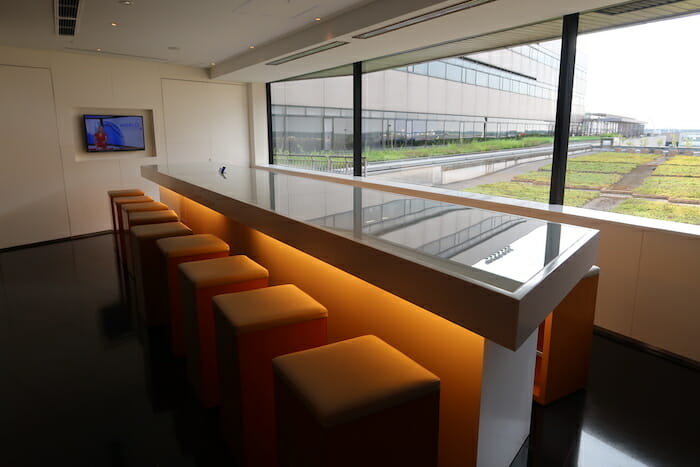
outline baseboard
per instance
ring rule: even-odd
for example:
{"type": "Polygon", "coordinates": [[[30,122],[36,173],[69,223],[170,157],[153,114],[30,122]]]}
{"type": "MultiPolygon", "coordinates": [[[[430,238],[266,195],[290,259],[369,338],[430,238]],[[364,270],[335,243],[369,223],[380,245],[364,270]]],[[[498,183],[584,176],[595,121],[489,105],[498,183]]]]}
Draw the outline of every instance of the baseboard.
{"type": "Polygon", "coordinates": [[[691,359],[660,348],[658,348],[633,338],[596,326],[594,328],[594,334],[606,338],[635,349],[655,356],[695,371],[700,371],[700,362],[691,359]]]}
{"type": "Polygon", "coordinates": [[[4,253],[14,251],[43,246],[58,243],[103,235],[114,232],[111,230],[112,229],[85,234],[60,238],[51,240],[21,245],[5,248],[0,249],[0,253],[4,253]]]}

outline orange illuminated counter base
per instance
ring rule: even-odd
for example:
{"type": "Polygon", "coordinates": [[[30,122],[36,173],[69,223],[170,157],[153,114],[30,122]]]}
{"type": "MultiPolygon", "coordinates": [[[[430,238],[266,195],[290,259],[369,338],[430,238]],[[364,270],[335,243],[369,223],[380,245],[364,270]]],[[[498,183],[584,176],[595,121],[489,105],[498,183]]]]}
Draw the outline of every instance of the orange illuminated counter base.
{"type": "Polygon", "coordinates": [[[440,423],[439,466],[509,465],[529,432],[538,326],[593,265],[597,247],[597,231],[328,181],[245,167],[228,167],[224,178],[214,163],[142,167],[142,176],[161,185],[161,197],[195,233],[212,233],[230,243],[232,254],[245,254],[269,270],[271,284],[293,283],[327,307],[329,338],[333,341],[369,334],[377,335],[440,377],[442,381],[440,423]]]}

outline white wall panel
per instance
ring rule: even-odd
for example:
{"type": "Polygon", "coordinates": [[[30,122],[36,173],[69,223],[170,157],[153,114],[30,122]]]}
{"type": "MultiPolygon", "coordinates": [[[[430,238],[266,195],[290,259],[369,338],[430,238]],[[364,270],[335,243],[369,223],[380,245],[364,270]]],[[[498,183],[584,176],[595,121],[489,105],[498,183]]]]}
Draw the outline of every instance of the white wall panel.
{"type": "Polygon", "coordinates": [[[247,92],[245,85],[205,83],[201,83],[208,89],[208,115],[209,125],[207,133],[211,136],[211,149],[214,160],[224,161],[244,165],[249,164],[249,138],[247,92]]]}
{"type": "Polygon", "coordinates": [[[245,86],[165,79],[162,83],[163,89],[167,159],[169,163],[212,160],[247,164],[249,159],[248,146],[247,99],[245,86]]]}
{"type": "Polygon", "coordinates": [[[0,92],[3,112],[1,134],[3,140],[0,208],[3,229],[0,233],[0,248],[95,232],[109,229],[111,225],[106,192],[113,189],[140,188],[152,196],[158,196],[155,186],[140,176],[140,165],[175,161],[200,160],[204,157],[246,163],[249,159],[247,103],[245,87],[237,84],[222,84],[209,81],[203,69],[92,55],[0,47],[0,92]],[[83,148],[82,115],[90,109],[101,112],[120,111],[148,115],[145,121],[147,150],[131,153],[89,154],[83,148]],[[170,102],[170,110],[165,109],[162,84],[174,81],[191,83],[189,90],[170,102]],[[170,120],[178,130],[166,133],[164,120],[170,120]],[[167,147],[174,147],[174,154],[169,157],[167,147]]]}
{"type": "Polygon", "coordinates": [[[0,157],[0,248],[60,238],[69,235],[70,229],[67,212],[65,189],[58,142],[51,77],[49,69],[0,65],[0,139],[2,146],[0,157]]]}

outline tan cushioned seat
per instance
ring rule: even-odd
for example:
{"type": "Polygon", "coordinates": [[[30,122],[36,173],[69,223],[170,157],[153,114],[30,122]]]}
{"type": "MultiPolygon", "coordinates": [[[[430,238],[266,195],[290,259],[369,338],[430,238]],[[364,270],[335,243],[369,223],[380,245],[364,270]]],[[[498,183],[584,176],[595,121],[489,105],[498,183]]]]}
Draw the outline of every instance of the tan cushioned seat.
{"type": "Polygon", "coordinates": [[[189,235],[193,232],[187,226],[179,222],[170,222],[164,223],[150,224],[135,226],[131,229],[131,234],[136,237],[141,239],[158,238],[170,236],[185,235],[189,235]]]}
{"type": "Polygon", "coordinates": [[[294,285],[288,284],[260,289],[216,296],[213,299],[214,304],[224,315],[237,334],[242,334],[328,317],[327,309],[294,285]]]}
{"type": "Polygon", "coordinates": [[[321,425],[328,427],[354,420],[406,402],[430,393],[439,389],[440,381],[438,377],[380,339],[374,336],[363,336],[318,348],[281,356],[272,361],[277,374],[291,389],[314,415],[321,425]]]}
{"type": "Polygon", "coordinates": [[[122,190],[114,190],[108,191],[108,196],[111,198],[121,197],[138,196],[143,196],[144,194],[143,190],[137,189],[124,189],[122,190]]]}
{"type": "Polygon", "coordinates": [[[128,212],[128,218],[129,226],[134,226],[146,224],[177,222],[178,217],[174,210],[160,210],[158,211],[150,211],[128,212]]]}
{"type": "Polygon", "coordinates": [[[161,202],[152,201],[150,202],[136,203],[124,204],[121,209],[126,212],[153,211],[168,210],[168,206],[161,202]]]}
{"type": "Polygon", "coordinates": [[[154,200],[148,196],[128,196],[126,197],[116,197],[112,199],[115,205],[119,206],[123,204],[132,203],[138,203],[151,202],[154,200]]]}
{"type": "Polygon", "coordinates": [[[263,279],[269,277],[268,270],[243,255],[238,255],[228,257],[189,262],[180,264],[179,269],[185,276],[196,288],[213,287],[233,283],[258,279],[263,279]]]}
{"type": "Polygon", "coordinates": [[[157,242],[158,247],[165,257],[170,258],[193,256],[205,254],[211,254],[223,252],[229,252],[229,245],[215,235],[207,234],[198,234],[184,237],[174,237],[159,239],[157,242]]]}

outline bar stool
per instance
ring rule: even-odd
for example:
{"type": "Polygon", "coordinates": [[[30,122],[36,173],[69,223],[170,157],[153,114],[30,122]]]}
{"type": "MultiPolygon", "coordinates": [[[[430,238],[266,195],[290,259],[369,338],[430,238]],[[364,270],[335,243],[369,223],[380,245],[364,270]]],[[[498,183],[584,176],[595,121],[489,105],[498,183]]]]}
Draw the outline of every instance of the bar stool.
{"type": "Polygon", "coordinates": [[[167,279],[167,306],[169,313],[171,344],[173,354],[178,357],[185,357],[184,335],[180,286],[178,271],[179,264],[192,261],[210,259],[228,256],[230,250],[228,244],[214,235],[208,234],[200,234],[187,236],[164,238],[155,241],[160,251],[165,267],[165,272],[167,279]]]}
{"type": "Polygon", "coordinates": [[[282,285],[255,290],[215,296],[213,300],[216,329],[217,356],[221,394],[220,403],[220,413],[223,436],[238,458],[238,464],[242,467],[277,467],[276,444],[272,359],[278,356],[327,344],[327,309],[294,285],[282,285]]]}
{"type": "Polygon", "coordinates": [[[108,191],[108,195],[110,200],[110,206],[112,221],[112,229],[115,230],[117,229],[117,219],[118,211],[115,211],[114,198],[121,197],[143,196],[144,192],[139,189],[126,189],[122,190],[114,190],[108,191]]]}
{"type": "Polygon", "coordinates": [[[173,210],[168,209],[164,210],[143,211],[129,212],[127,215],[127,221],[125,227],[126,230],[130,230],[134,226],[149,224],[176,222],[179,220],[178,216],[173,210]]]}
{"type": "Polygon", "coordinates": [[[167,313],[164,294],[165,288],[165,280],[160,253],[156,245],[156,241],[161,238],[192,235],[192,231],[185,225],[179,222],[168,222],[133,226],[130,231],[130,243],[132,251],[134,283],[136,290],[136,307],[140,316],[147,326],[154,326],[167,324],[167,313]]]}
{"type": "Polygon", "coordinates": [[[439,378],[375,336],[364,336],[321,347],[278,357],[273,360],[278,437],[277,441],[280,467],[375,467],[391,465],[406,467],[431,467],[437,465],[440,382],[439,378]]]}
{"type": "Polygon", "coordinates": [[[121,211],[117,217],[117,229],[120,231],[129,230],[124,228],[126,227],[128,220],[128,214],[132,212],[161,211],[167,210],[169,209],[167,205],[161,202],[155,201],[150,202],[122,204],[121,211]]]}
{"type": "Polygon", "coordinates": [[[183,263],[179,265],[181,294],[188,376],[198,395],[203,407],[213,407],[219,404],[219,386],[217,366],[214,321],[212,302],[213,296],[228,293],[239,292],[268,286],[269,273],[266,269],[245,256],[240,255],[183,263]]]}
{"type": "Polygon", "coordinates": [[[126,244],[129,240],[128,231],[128,214],[132,212],[159,211],[164,210],[168,210],[168,206],[163,203],[154,201],[138,203],[130,203],[122,204],[117,214],[117,225],[118,243],[117,241],[119,257],[122,263],[126,264],[130,259],[126,254],[126,244]]]}
{"type": "Polygon", "coordinates": [[[180,221],[174,210],[160,210],[156,211],[129,212],[126,219],[124,236],[122,235],[123,242],[121,245],[123,253],[123,258],[129,273],[134,275],[133,265],[135,261],[134,256],[133,248],[130,242],[130,237],[128,233],[134,226],[163,223],[170,223],[180,221]]]}
{"type": "Polygon", "coordinates": [[[112,199],[113,209],[113,216],[114,226],[115,230],[118,230],[119,226],[118,216],[121,211],[122,206],[127,204],[144,203],[149,202],[153,202],[153,200],[150,196],[138,196],[116,197],[112,199]]]}

